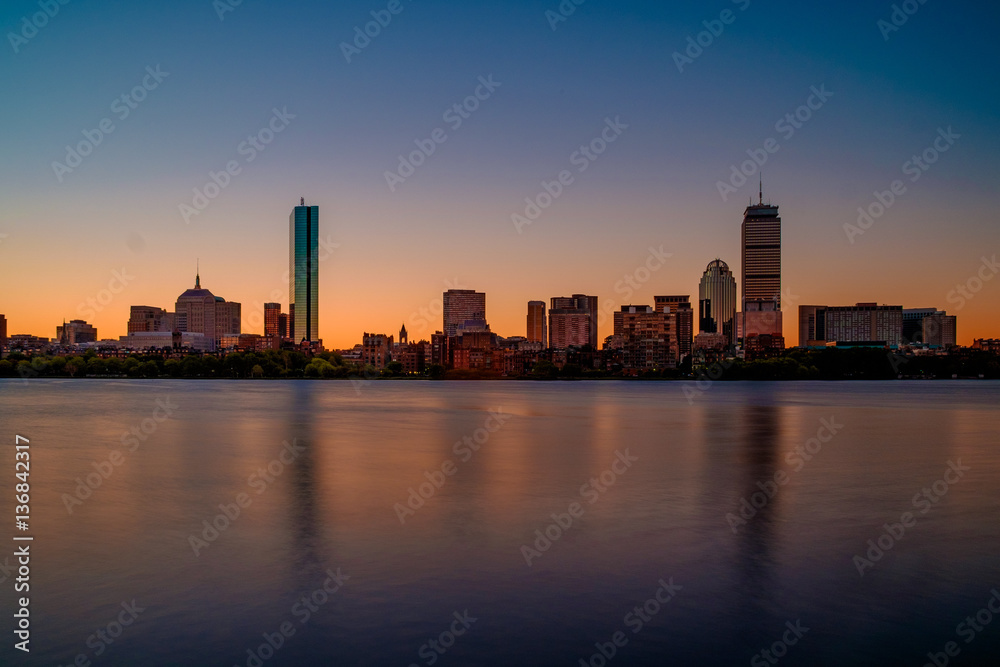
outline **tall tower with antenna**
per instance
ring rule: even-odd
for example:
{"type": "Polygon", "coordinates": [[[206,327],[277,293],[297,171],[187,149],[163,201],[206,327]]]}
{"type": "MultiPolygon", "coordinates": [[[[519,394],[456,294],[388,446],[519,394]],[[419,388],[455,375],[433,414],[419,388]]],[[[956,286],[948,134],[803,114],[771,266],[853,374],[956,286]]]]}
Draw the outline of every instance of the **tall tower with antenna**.
{"type": "Polygon", "coordinates": [[[759,183],[758,203],[749,205],[745,210],[741,231],[742,263],[742,280],[741,319],[743,337],[754,334],[781,335],[782,324],[781,311],[781,221],[777,205],[763,203],[762,176],[759,183]]]}

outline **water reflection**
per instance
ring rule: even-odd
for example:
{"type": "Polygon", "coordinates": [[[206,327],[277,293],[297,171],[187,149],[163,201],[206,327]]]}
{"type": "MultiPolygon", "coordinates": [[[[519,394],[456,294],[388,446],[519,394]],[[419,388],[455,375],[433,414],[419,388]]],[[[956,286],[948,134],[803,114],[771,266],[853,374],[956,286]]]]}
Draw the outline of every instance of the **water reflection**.
{"type": "MultiPolygon", "coordinates": [[[[292,575],[303,588],[315,585],[318,575],[328,567],[323,551],[319,528],[320,523],[316,465],[317,447],[315,432],[316,409],[311,383],[295,383],[287,394],[286,412],[288,416],[287,441],[295,451],[301,447],[293,464],[289,466],[289,500],[286,504],[289,514],[289,522],[295,547],[289,551],[295,556],[289,563],[292,575]]],[[[324,433],[324,448],[328,456],[336,457],[335,429],[326,429],[324,433]]]]}
{"type": "Polygon", "coordinates": [[[770,405],[744,405],[740,410],[740,425],[739,456],[742,473],[740,483],[740,509],[734,512],[747,521],[737,529],[735,567],[740,615],[750,622],[741,630],[747,642],[752,642],[759,633],[765,630],[773,611],[776,560],[774,552],[778,528],[777,519],[781,496],[774,481],[775,472],[780,468],[778,453],[781,434],[781,421],[780,408],[770,405]],[[748,511],[743,499],[752,506],[748,511]]]}

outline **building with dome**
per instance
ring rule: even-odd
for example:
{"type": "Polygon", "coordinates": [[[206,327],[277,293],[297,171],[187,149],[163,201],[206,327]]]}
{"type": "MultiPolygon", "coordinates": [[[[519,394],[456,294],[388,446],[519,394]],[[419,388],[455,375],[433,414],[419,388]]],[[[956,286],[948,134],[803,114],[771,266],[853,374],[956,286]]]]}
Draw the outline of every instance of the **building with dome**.
{"type": "Polygon", "coordinates": [[[237,302],[229,302],[200,286],[200,274],[196,274],[196,282],[194,288],[186,290],[176,300],[174,316],[174,331],[184,333],[202,333],[205,338],[214,342],[212,349],[218,348],[224,336],[241,334],[241,304],[237,302]]]}
{"type": "Polygon", "coordinates": [[[726,338],[725,346],[732,347],[736,344],[737,288],[735,277],[727,264],[719,258],[708,264],[699,285],[699,334],[722,334],[726,338]]]}

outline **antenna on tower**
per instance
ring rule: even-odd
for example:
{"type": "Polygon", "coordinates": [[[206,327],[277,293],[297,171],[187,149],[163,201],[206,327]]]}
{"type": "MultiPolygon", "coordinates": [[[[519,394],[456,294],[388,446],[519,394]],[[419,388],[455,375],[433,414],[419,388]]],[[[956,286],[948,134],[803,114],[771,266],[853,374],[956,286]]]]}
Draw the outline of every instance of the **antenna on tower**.
{"type": "Polygon", "coordinates": [[[300,197],[300,203],[303,207],[305,205],[304,202],[304,197],[300,197]]]}
{"type": "Polygon", "coordinates": [[[760,175],[759,188],[759,204],[763,205],[762,204],[762,171],[760,175]]]}

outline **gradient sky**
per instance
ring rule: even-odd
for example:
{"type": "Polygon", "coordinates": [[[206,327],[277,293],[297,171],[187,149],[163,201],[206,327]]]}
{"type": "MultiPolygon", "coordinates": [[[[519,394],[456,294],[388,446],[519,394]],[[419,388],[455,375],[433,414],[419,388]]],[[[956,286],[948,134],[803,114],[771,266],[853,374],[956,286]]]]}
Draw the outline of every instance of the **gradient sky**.
{"type": "Polygon", "coordinates": [[[244,331],[260,332],[263,301],[287,303],[288,215],[301,196],[320,207],[321,235],[338,245],[320,269],[320,333],[328,347],[352,347],[366,330],[395,334],[404,321],[415,339],[442,327],[421,321],[419,308],[438,313],[442,290],[454,285],[486,292],[490,327],[501,335],[525,335],[526,301],[576,293],[596,294],[613,305],[651,304],[654,294],[696,294],[706,263],[720,256],[740,275],[740,222],[757,177],[724,202],[715,185],[772,136],[781,147],[764,165],[764,195],[782,208],[786,343],[797,344],[797,305],[870,302],[945,309],[958,316],[959,343],[1000,335],[1000,278],[988,281],[971,300],[948,295],[1000,250],[993,197],[998,179],[998,80],[1000,8],[986,3],[928,1],[886,40],[876,22],[890,19],[891,3],[703,2],[680,3],[588,0],[554,30],[545,15],[558,1],[464,3],[402,0],[403,10],[348,64],[340,46],[389,2],[288,2],[245,0],[221,20],[211,0],[179,0],[168,3],[70,1],[15,53],[9,36],[40,8],[35,1],[2,2],[0,178],[0,306],[10,332],[54,336],[57,323],[90,314],[88,305],[123,267],[129,283],[90,319],[103,339],[125,334],[130,304],[172,308],[178,294],[192,286],[198,258],[203,286],[243,305],[244,331]],[[563,169],[574,169],[574,183],[519,235],[510,218],[563,169]],[[383,174],[439,127],[449,136],[413,175],[391,193],[383,174]],[[232,159],[243,169],[189,225],[177,209],[232,159]],[[907,191],[852,245],[843,228],[898,178],[907,191]],[[598,136],[607,118],[619,117],[629,128],[582,174],[569,161],[575,150],[598,136]],[[51,166],[106,117],[116,128],[60,183],[51,166]],[[680,73],[672,56],[728,8],[736,19],[680,73]],[[961,136],[916,183],[901,171],[905,162],[931,146],[941,127],[961,136]],[[442,115],[490,75],[502,85],[456,130],[442,115]],[[250,164],[237,147],[267,124],[275,107],[296,116],[250,164]],[[834,94],[790,139],[775,129],[776,122],[806,102],[814,85],[834,94]],[[122,121],[110,107],[157,65],[169,75],[122,121]],[[627,300],[615,286],[660,246],[673,257],[627,300]]]}

